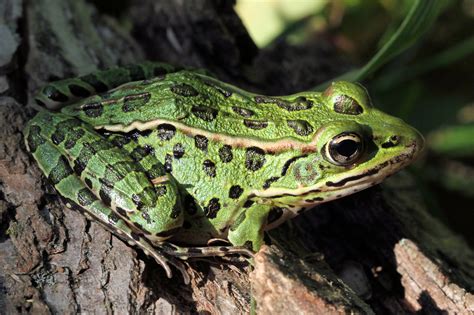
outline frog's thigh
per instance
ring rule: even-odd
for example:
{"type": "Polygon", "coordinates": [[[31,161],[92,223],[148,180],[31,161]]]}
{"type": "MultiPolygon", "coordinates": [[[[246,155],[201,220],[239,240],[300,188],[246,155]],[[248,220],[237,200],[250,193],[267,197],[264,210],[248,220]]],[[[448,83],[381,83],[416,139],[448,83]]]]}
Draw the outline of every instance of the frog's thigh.
{"type": "MultiPolygon", "coordinates": [[[[40,112],[29,124],[25,131],[27,145],[37,161],[40,167],[54,185],[60,195],[65,196],[77,191],[76,187],[62,183],[70,177],[75,177],[80,184],[88,194],[93,194],[99,199],[117,215],[123,219],[139,233],[145,235],[151,242],[159,242],[169,237],[182,225],[183,219],[182,208],[176,183],[166,174],[158,163],[154,168],[148,165],[146,169],[141,163],[133,160],[127,151],[114,146],[106,139],[86,125],[75,119],[59,113],[40,112]]],[[[80,205],[82,196],[74,193],[69,198],[80,205]]]]}
{"type": "Polygon", "coordinates": [[[241,213],[231,227],[229,231],[228,238],[233,245],[240,246],[244,245],[249,246],[256,252],[264,243],[263,239],[264,237],[264,228],[267,222],[267,218],[271,207],[267,205],[254,204],[241,213]]]}

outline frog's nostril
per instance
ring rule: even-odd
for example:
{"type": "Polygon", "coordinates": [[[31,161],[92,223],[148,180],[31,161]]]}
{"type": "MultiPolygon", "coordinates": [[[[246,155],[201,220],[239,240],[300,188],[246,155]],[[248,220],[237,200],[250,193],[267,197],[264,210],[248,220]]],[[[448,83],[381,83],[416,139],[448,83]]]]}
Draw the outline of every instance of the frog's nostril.
{"type": "Polygon", "coordinates": [[[389,138],[386,142],[382,143],[381,147],[385,149],[388,148],[390,148],[396,146],[400,143],[401,137],[397,135],[393,135],[389,137],[389,138]]]}

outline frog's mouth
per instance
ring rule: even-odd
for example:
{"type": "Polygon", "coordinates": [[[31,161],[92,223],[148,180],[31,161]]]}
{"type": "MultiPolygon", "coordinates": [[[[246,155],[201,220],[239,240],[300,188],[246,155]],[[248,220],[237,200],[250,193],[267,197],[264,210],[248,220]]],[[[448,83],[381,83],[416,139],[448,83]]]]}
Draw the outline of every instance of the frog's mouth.
{"type": "Polygon", "coordinates": [[[291,204],[301,206],[310,206],[326,202],[343,197],[362,190],[380,183],[387,177],[395,173],[409,164],[418,156],[421,151],[422,145],[415,140],[407,146],[400,154],[379,163],[361,173],[357,173],[356,169],[336,181],[329,180],[314,186],[305,187],[298,189],[281,189],[277,188],[254,192],[256,196],[271,199],[288,198],[291,204]]]}

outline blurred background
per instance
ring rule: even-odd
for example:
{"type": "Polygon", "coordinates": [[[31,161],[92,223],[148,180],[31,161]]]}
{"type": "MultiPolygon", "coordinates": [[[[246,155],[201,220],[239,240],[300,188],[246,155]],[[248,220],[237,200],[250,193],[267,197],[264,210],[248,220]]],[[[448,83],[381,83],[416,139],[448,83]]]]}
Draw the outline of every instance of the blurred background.
{"type": "MultiPolygon", "coordinates": [[[[414,174],[433,214],[465,238],[474,247],[474,30],[474,0],[460,0],[440,2],[439,14],[430,26],[412,42],[409,48],[363,79],[377,107],[410,123],[423,133],[427,141],[427,147],[424,155],[409,171],[414,174]]],[[[288,41],[297,45],[316,37],[328,38],[352,64],[363,66],[390,40],[406,17],[415,1],[411,0],[314,0],[238,0],[235,8],[256,44],[262,48],[283,36],[288,41]]]]}
{"type": "MultiPolygon", "coordinates": [[[[414,174],[431,212],[462,236],[474,247],[474,116],[474,0],[236,0],[235,8],[251,36],[259,48],[264,48],[283,40],[295,46],[322,39],[331,43],[347,62],[364,73],[350,73],[348,79],[360,81],[367,87],[377,107],[408,122],[423,133],[427,141],[424,156],[408,170],[414,174]]],[[[132,0],[91,0],[101,12],[126,19],[123,8],[132,0]]]]}

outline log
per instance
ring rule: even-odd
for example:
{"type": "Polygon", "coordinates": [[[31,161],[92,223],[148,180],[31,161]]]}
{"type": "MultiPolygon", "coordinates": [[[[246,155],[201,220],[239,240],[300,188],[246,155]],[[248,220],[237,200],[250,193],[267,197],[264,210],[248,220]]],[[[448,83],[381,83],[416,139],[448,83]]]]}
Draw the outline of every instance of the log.
{"type": "Polygon", "coordinates": [[[22,138],[22,129],[34,112],[30,105],[35,90],[51,80],[86,74],[100,68],[128,64],[147,59],[207,69],[221,79],[259,93],[286,94],[307,89],[348,69],[349,65],[327,40],[321,39],[294,47],[280,40],[262,51],[256,47],[232,7],[233,1],[206,0],[196,1],[133,1],[126,10],[127,28],[115,18],[102,14],[88,2],[81,0],[3,0],[0,4],[0,14],[4,22],[0,27],[0,198],[0,309],[7,314],[28,313],[185,313],[205,312],[213,314],[250,313],[252,296],[259,314],[320,313],[394,314],[423,312],[429,314],[473,312],[474,254],[467,244],[430,215],[419,194],[413,176],[403,173],[374,188],[315,208],[270,233],[269,244],[256,254],[253,266],[243,262],[218,259],[190,260],[186,265],[192,281],[186,286],[179,276],[169,280],[158,265],[143,253],[123,242],[95,223],[63,205],[26,151],[22,138]]]}

